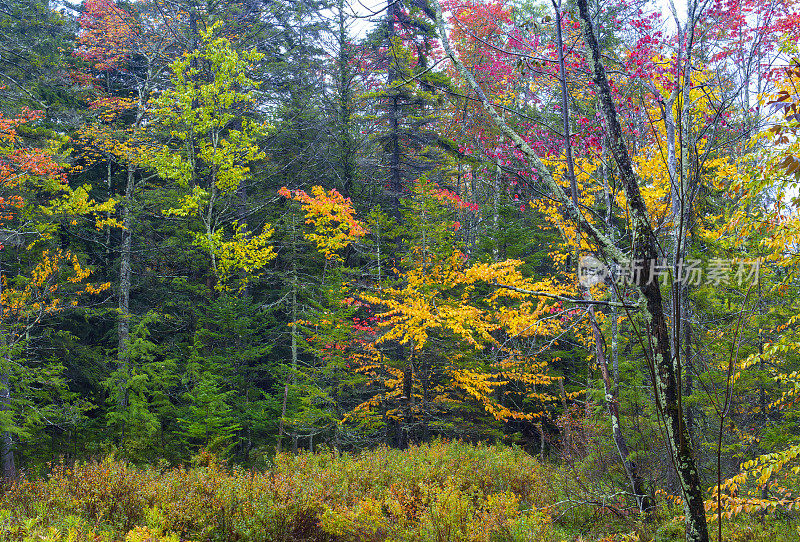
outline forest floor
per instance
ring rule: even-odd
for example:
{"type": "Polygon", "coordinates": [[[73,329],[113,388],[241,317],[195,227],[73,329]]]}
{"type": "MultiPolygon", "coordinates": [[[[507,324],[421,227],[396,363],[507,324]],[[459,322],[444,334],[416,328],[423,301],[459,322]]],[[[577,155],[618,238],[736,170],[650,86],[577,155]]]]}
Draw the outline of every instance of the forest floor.
{"type": "MultiPolygon", "coordinates": [[[[521,541],[683,541],[683,526],[677,509],[663,502],[657,512],[645,523],[624,500],[624,488],[617,486],[617,497],[598,500],[598,491],[611,489],[615,472],[602,473],[603,481],[589,458],[570,465],[544,464],[518,448],[439,441],[402,451],[383,448],[354,455],[328,451],[277,455],[265,469],[229,468],[207,453],[197,456],[190,467],[162,468],[140,467],[112,458],[69,466],[56,465],[46,477],[21,481],[5,491],[0,499],[0,540],[66,542],[101,541],[151,542],[206,541],[471,541],[480,542],[521,541]]],[[[722,524],[724,541],[796,542],[800,533],[796,517],[739,516],[722,524]]]]}

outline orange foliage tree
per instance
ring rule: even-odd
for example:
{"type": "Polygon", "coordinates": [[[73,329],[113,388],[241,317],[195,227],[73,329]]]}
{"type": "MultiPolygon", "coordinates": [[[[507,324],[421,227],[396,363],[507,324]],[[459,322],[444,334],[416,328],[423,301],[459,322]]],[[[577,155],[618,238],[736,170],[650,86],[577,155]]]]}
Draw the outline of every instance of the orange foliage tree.
{"type": "Polygon", "coordinates": [[[285,423],[289,423],[295,431],[306,429],[310,436],[317,432],[329,433],[334,447],[338,449],[346,439],[353,420],[363,426],[365,421],[352,419],[347,415],[346,398],[357,383],[363,383],[363,377],[354,373],[351,369],[374,357],[375,348],[369,337],[371,332],[366,320],[362,323],[359,314],[365,307],[353,298],[353,287],[345,281],[346,272],[344,253],[348,246],[360,241],[369,231],[357,218],[351,200],[342,196],[336,189],[328,190],[315,185],[310,192],[280,188],[279,195],[298,202],[305,217],[306,228],[302,235],[324,259],[325,273],[312,298],[311,306],[302,311],[297,310],[298,272],[293,264],[292,276],[291,303],[292,371],[287,379],[283,397],[282,418],[279,430],[279,451],[285,423]],[[286,407],[291,383],[303,390],[314,389],[313,393],[307,393],[297,415],[286,420],[286,407]],[[313,359],[298,371],[298,358],[300,349],[311,355],[313,359]]]}
{"type": "MultiPolygon", "coordinates": [[[[521,262],[513,260],[494,263],[471,263],[458,247],[457,234],[460,227],[456,213],[475,206],[424,178],[415,183],[410,197],[403,202],[407,245],[400,267],[377,284],[340,285],[342,292],[336,300],[353,314],[344,322],[330,311],[319,321],[303,321],[314,329],[312,340],[332,336],[330,327],[349,327],[349,333],[339,334],[336,342],[327,341],[325,355],[347,360],[340,367],[367,378],[365,387],[375,392],[353,410],[342,414],[341,421],[364,424],[381,412],[385,423],[395,426],[400,447],[417,436],[424,440],[434,433],[448,432],[448,428],[435,420],[447,413],[454,421],[446,424],[470,424],[459,412],[471,417],[485,415],[500,422],[540,423],[554,398],[546,391],[557,378],[548,374],[548,366],[512,346],[516,337],[558,334],[562,321],[547,317],[556,302],[545,293],[537,298],[531,295],[540,290],[552,290],[552,286],[535,282],[523,276],[519,269],[521,262]]],[[[351,207],[337,204],[337,198],[320,198],[326,192],[316,186],[311,193],[282,191],[282,195],[301,201],[312,231],[306,235],[327,258],[335,258],[335,252],[368,234],[355,218],[351,207]]]]}
{"type": "Polygon", "coordinates": [[[27,394],[32,383],[53,378],[54,374],[27,365],[25,361],[25,346],[33,330],[45,319],[67,308],[77,306],[81,297],[99,294],[110,285],[85,282],[91,273],[72,252],[54,247],[59,226],[75,224],[80,216],[93,218],[98,229],[110,225],[107,215],[114,207],[114,200],[98,204],[88,196],[90,187],[84,186],[74,189],[67,184],[65,173],[49,151],[26,146],[17,133],[17,127],[40,119],[41,112],[24,111],[18,118],[0,117],[0,240],[0,399],[0,427],[3,476],[7,478],[15,475],[13,444],[15,436],[25,436],[28,428],[37,426],[48,414],[45,410],[34,408],[27,394]],[[3,265],[7,251],[16,252],[15,262],[3,265]]]}
{"type": "MultiPolygon", "coordinates": [[[[71,143],[87,171],[104,166],[104,173],[96,172],[96,176],[104,176],[108,193],[120,199],[118,210],[122,227],[118,249],[120,258],[117,292],[118,323],[117,328],[117,357],[120,379],[116,384],[119,406],[125,408],[128,394],[127,385],[130,361],[129,347],[131,318],[129,306],[133,272],[132,263],[133,233],[138,217],[135,209],[142,182],[141,172],[147,149],[152,146],[151,130],[145,130],[144,119],[150,108],[150,98],[162,71],[167,68],[167,52],[174,46],[174,35],[170,33],[162,19],[151,12],[152,4],[137,1],[124,7],[113,0],[87,0],[83,5],[74,55],[83,62],[83,69],[72,74],[86,89],[88,120],[72,137],[71,143]],[[124,180],[120,187],[115,179],[121,171],[124,180]]],[[[112,246],[111,234],[107,232],[105,245],[112,246]]]]}

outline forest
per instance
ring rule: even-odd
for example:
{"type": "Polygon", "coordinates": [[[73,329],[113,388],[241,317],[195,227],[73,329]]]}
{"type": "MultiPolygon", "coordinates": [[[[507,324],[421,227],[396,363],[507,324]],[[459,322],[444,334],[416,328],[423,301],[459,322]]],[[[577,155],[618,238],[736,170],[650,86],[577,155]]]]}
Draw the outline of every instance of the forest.
{"type": "Polygon", "coordinates": [[[441,0],[81,0],[1,0],[0,16],[0,540],[25,542],[374,541],[492,542],[797,541],[800,532],[800,5],[792,0],[441,0]]]}

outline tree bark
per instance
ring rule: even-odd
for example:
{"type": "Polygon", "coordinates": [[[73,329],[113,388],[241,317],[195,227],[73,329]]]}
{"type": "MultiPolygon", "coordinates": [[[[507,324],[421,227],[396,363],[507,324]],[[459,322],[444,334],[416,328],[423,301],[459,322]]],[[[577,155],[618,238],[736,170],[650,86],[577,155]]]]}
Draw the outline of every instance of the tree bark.
{"type": "Polygon", "coordinates": [[[279,422],[279,431],[276,449],[279,454],[282,450],[282,441],[285,431],[285,422],[290,385],[294,379],[298,361],[297,328],[296,324],[297,318],[297,280],[295,275],[292,285],[292,310],[291,335],[291,345],[292,365],[291,374],[287,376],[284,389],[281,412],[281,418],[279,422]]]}
{"type": "Polygon", "coordinates": [[[594,308],[590,306],[588,310],[595,344],[597,359],[604,386],[604,394],[605,403],[612,426],[612,436],[626,474],[630,484],[640,512],[648,512],[652,507],[652,503],[645,491],[642,477],[636,462],[630,458],[631,453],[622,429],[622,422],[619,410],[619,401],[615,386],[609,371],[604,345],[605,343],[594,313],[594,308]]]}
{"type": "MultiPolygon", "coordinates": [[[[133,214],[132,207],[134,195],[136,166],[133,157],[129,156],[127,160],[125,192],[122,208],[122,219],[123,227],[121,235],[118,304],[119,319],[118,324],[118,341],[117,364],[123,375],[122,380],[117,383],[119,390],[118,407],[122,409],[126,408],[128,403],[128,395],[127,384],[130,368],[129,340],[131,315],[130,310],[130,293],[132,285],[132,242],[133,214]]],[[[147,100],[149,96],[153,74],[151,69],[148,65],[146,81],[138,86],[138,100],[136,116],[134,123],[134,139],[141,127],[145,116],[147,100]]]]}
{"type": "MultiPolygon", "coordinates": [[[[388,110],[390,129],[390,194],[393,217],[400,219],[400,200],[402,192],[402,179],[400,165],[400,147],[398,98],[395,94],[390,99],[388,110]]],[[[388,51],[392,51],[392,42],[396,36],[395,28],[397,0],[387,0],[388,4],[387,11],[387,35],[389,43],[388,51]]],[[[392,64],[393,60],[389,58],[387,84],[390,94],[392,85],[397,81],[397,70],[392,64]]]]}
{"type": "MultiPolygon", "coordinates": [[[[276,448],[277,453],[282,452],[282,443],[285,432],[285,420],[287,412],[287,406],[290,388],[291,383],[294,381],[298,364],[297,325],[298,312],[297,309],[297,292],[298,288],[297,261],[296,216],[292,214],[292,269],[291,312],[291,353],[292,357],[291,374],[287,375],[285,383],[282,401],[281,412],[276,448]]],[[[292,445],[293,451],[296,451],[296,435],[292,434],[292,445]]]]}
{"type": "Polygon", "coordinates": [[[413,416],[412,412],[413,402],[413,365],[409,362],[403,373],[403,395],[401,399],[403,422],[398,424],[397,446],[401,450],[407,449],[410,443],[410,433],[413,416]]]}
{"type": "Polygon", "coordinates": [[[349,64],[352,57],[348,40],[348,35],[345,17],[345,5],[343,0],[338,0],[337,4],[338,18],[338,41],[339,49],[337,57],[337,71],[339,130],[339,155],[338,164],[341,169],[342,194],[346,197],[351,197],[356,174],[354,161],[355,147],[351,132],[352,128],[353,94],[349,64]]]}
{"type": "MultiPolygon", "coordinates": [[[[12,432],[9,429],[2,432],[2,447],[0,451],[2,459],[3,480],[8,481],[14,479],[17,473],[15,465],[14,450],[14,441],[12,432]]],[[[0,377],[0,408],[3,412],[11,410],[11,398],[9,378],[7,373],[2,373],[0,377]]]]}
{"type": "Polygon", "coordinates": [[[499,157],[495,160],[496,169],[493,178],[493,197],[492,220],[494,239],[492,250],[493,261],[498,263],[500,255],[498,238],[500,230],[499,223],[499,196],[501,188],[501,184],[502,170],[499,157]]]}

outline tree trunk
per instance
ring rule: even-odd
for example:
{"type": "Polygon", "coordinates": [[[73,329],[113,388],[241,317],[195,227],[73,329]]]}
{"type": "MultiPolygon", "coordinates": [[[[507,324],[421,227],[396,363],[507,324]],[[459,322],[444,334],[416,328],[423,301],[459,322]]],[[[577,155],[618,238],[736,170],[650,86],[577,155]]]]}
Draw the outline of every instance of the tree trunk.
{"type": "MultiPolygon", "coordinates": [[[[13,436],[10,430],[6,429],[2,434],[2,442],[0,445],[0,454],[2,458],[3,480],[8,481],[16,478],[16,470],[14,456],[13,436]]],[[[12,410],[10,384],[8,370],[10,370],[10,359],[8,359],[8,351],[1,352],[4,357],[5,370],[0,375],[0,411],[7,412],[12,410]]],[[[0,302],[0,346],[5,350],[9,347],[5,331],[2,327],[3,322],[4,308],[1,301],[0,302]]],[[[2,299],[2,288],[3,284],[2,275],[2,263],[0,260],[0,300],[2,299]]]]}
{"type": "MultiPolygon", "coordinates": [[[[281,411],[281,417],[279,423],[279,432],[277,440],[276,450],[279,454],[282,450],[282,442],[285,431],[285,422],[290,385],[294,381],[298,364],[297,329],[297,320],[298,316],[297,303],[298,278],[297,271],[297,241],[296,236],[297,232],[296,215],[292,214],[292,261],[291,306],[291,351],[292,359],[291,372],[287,377],[285,383],[281,411]]],[[[292,434],[292,449],[296,452],[296,435],[292,434]]]]}
{"type": "MultiPolygon", "coordinates": [[[[2,458],[3,480],[8,481],[14,479],[17,475],[14,456],[14,443],[12,431],[6,430],[2,432],[2,448],[1,450],[2,458]]],[[[8,373],[0,374],[0,404],[0,409],[4,412],[11,410],[11,397],[8,373]]]]}
{"type": "MultiPolygon", "coordinates": [[[[566,455],[570,463],[572,458],[572,440],[570,431],[569,410],[564,384],[564,378],[562,377],[558,379],[559,389],[565,420],[563,428],[564,434],[564,438],[562,446],[562,453],[566,450],[566,455]]],[[[586,402],[588,403],[588,397],[586,402]]]]}
{"type": "Polygon", "coordinates": [[[120,409],[126,408],[128,401],[127,382],[130,362],[129,355],[130,313],[129,306],[132,274],[131,270],[132,236],[132,213],[131,209],[134,186],[134,177],[135,167],[129,163],[127,170],[127,177],[123,210],[123,224],[120,260],[118,304],[119,317],[118,328],[118,352],[117,357],[118,367],[122,374],[122,380],[118,382],[119,390],[118,405],[120,409]]]}
{"type": "Polygon", "coordinates": [[[337,57],[338,96],[339,132],[339,155],[338,164],[341,169],[342,193],[344,197],[351,197],[355,176],[355,168],[354,157],[355,147],[351,133],[353,104],[349,63],[352,57],[348,40],[348,35],[345,18],[345,5],[343,0],[338,0],[337,4],[338,18],[338,39],[339,51],[337,57]]]}
{"type": "Polygon", "coordinates": [[[640,192],[630,156],[626,148],[600,51],[591,21],[587,0],[577,0],[584,38],[588,47],[589,65],[598,94],[608,130],[612,153],[618,166],[620,178],[625,188],[630,208],[635,243],[633,252],[634,260],[641,263],[648,272],[640,273],[637,284],[645,300],[646,314],[649,318],[649,344],[652,355],[651,367],[654,372],[657,406],[664,419],[671,453],[682,489],[685,517],[687,542],[708,542],[709,538],[700,479],[680,402],[679,374],[680,368],[677,358],[672,356],[671,343],[658,279],[650,271],[658,257],[658,243],[649,220],[647,209],[640,192]]]}
{"type": "MultiPolygon", "coordinates": [[[[246,238],[250,238],[251,234],[248,223],[248,203],[247,186],[243,179],[239,184],[236,190],[236,223],[246,238]]],[[[239,293],[239,297],[247,299],[250,295],[250,288],[249,283],[246,283],[239,293]]],[[[240,277],[245,278],[246,272],[240,270],[240,277]]]]}
{"type": "MultiPolygon", "coordinates": [[[[118,407],[122,409],[126,408],[128,403],[128,395],[127,384],[130,368],[129,341],[131,316],[129,303],[132,278],[132,242],[133,214],[132,207],[135,188],[135,179],[136,167],[133,161],[133,157],[129,156],[127,160],[125,192],[122,209],[122,219],[123,227],[121,235],[118,304],[119,318],[117,330],[118,334],[118,347],[117,358],[118,368],[122,374],[122,380],[117,383],[119,390],[118,407]]],[[[150,82],[153,76],[149,65],[146,82],[138,87],[138,100],[136,116],[134,123],[134,135],[138,132],[145,117],[146,103],[149,96],[150,82]]]]}
{"type": "Polygon", "coordinates": [[[612,436],[619,455],[630,484],[640,512],[646,512],[652,508],[652,504],[644,489],[643,479],[636,463],[630,457],[630,450],[622,430],[622,423],[619,411],[619,401],[615,386],[610,375],[604,347],[605,342],[594,313],[594,308],[590,306],[588,310],[595,343],[597,360],[601,373],[604,386],[606,408],[608,412],[612,427],[612,436]]]}
{"type": "MultiPolygon", "coordinates": [[[[694,369],[693,354],[691,344],[693,337],[693,331],[690,318],[691,318],[690,308],[687,299],[682,317],[683,324],[684,350],[683,362],[685,375],[684,384],[684,395],[687,399],[692,396],[694,387],[693,373],[694,369]]],[[[686,407],[687,431],[691,442],[695,444],[695,408],[690,405],[686,407]]],[[[697,457],[698,469],[701,467],[701,458],[697,457]]]]}
{"type": "Polygon", "coordinates": [[[492,248],[493,261],[498,262],[500,257],[499,250],[499,242],[498,238],[500,229],[499,224],[499,197],[501,185],[502,170],[499,157],[496,160],[496,170],[493,179],[494,183],[492,197],[493,195],[492,220],[493,224],[494,242],[492,248]]]}
{"type": "MultiPolygon", "coordinates": [[[[276,448],[279,454],[282,450],[282,441],[285,430],[285,421],[287,410],[287,405],[290,387],[290,383],[294,380],[298,362],[297,333],[297,280],[295,275],[292,285],[292,311],[291,334],[291,347],[292,363],[291,374],[287,376],[284,389],[281,412],[281,418],[279,422],[279,431],[276,448]]],[[[296,452],[296,436],[293,436],[293,448],[296,452]]]]}
{"type": "Polygon", "coordinates": [[[398,423],[397,447],[402,450],[407,449],[410,443],[410,430],[412,422],[413,390],[413,366],[410,362],[405,368],[403,374],[403,395],[400,399],[402,407],[402,423],[398,423]]]}
{"type": "MultiPolygon", "coordinates": [[[[395,218],[400,219],[400,200],[402,193],[402,180],[400,166],[400,148],[398,95],[391,97],[388,109],[390,132],[390,193],[392,213],[395,218]]],[[[387,35],[389,43],[388,51],[392,52],[392,41],[395,37],[395,27],[397,0],[388,0],[387,13],[387,35]]],[[[392,64],[393,60],[389,58],[389,64],[387,82],[390,94],[394,92],[390,88],[397,79],[397,70],[392,64]]]]}
{"type": "Polygon", "coordinates": [[[430,438],[429,428],[430,422],[430,386],[431,364],[425,361],[421,366],[422,406],[421,404],[422,424],[422,433],[421,438],[422,442],[428,442],[430,438]]]}

